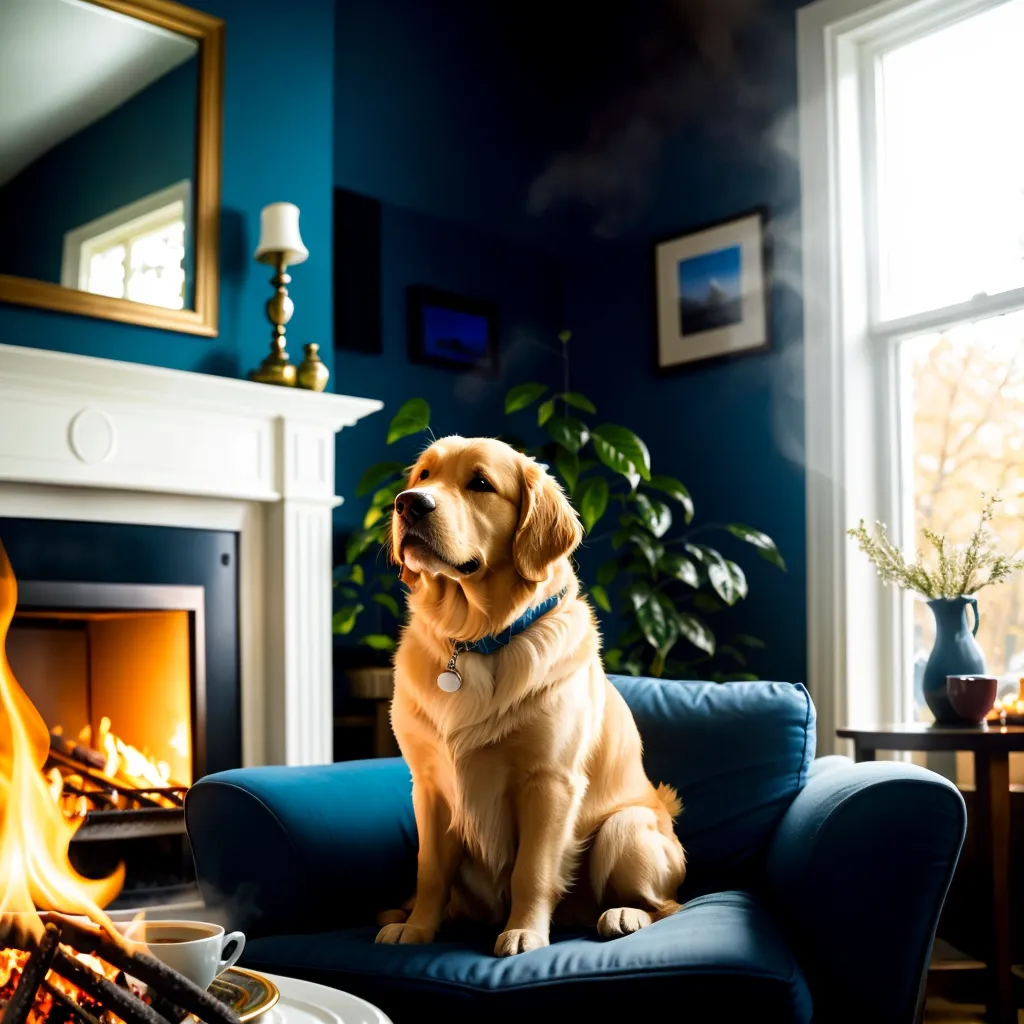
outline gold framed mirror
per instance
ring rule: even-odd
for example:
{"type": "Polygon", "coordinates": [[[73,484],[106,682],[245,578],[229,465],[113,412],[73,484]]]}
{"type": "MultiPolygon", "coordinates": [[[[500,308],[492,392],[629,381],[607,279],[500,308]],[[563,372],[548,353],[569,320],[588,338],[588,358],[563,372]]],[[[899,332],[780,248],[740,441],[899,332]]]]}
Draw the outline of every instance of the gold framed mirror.
{"type": "Polygon", "coordinates": [[[218,332],[219,251],[224,45],[224,21],[167,0],[2,0],[0,14],[0,301],[212,337],[218,332]]]}

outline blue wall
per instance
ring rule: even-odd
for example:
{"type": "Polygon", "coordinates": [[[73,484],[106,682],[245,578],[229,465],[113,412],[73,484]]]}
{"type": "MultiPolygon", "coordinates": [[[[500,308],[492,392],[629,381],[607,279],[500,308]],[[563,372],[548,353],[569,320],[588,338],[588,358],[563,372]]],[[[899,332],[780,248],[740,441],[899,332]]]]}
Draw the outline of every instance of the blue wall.
{"type": "Polygon", "coordinates": [[[242,376],[262,359],[269,345],[270,330],[262,307],[270,294],[270,270],[252,260],[259,229],[259,211],[266,203],[282,200],[294,202],[302,209],[301,229],[311,257],[293,270],[290,291],[297,308],[289,330],[291,351],[301,353],[301,343],[320,340],[325,361],[332,366],[332,265],[331,228],[334,84],[334,0],[292,0],[286,10],[265,0],[189,0],[192,6],[227,20],[223,157],[220,311],[220,336],[212,339],[0,304],[0,336],[5,342],[229,376],[242,376]],[[272,37],[272,62],[267,54],[272,37]]]}
{"type": "MultiPolygon", "coordinates": [[[[65,233],[186,178],[194,179],[195,155],[195,113],[197,93],[197,58],[192,58],[175,68],[109,114],[48,151],[0,189],[0,223],[19,244],[0,249],[0,272],[60,283],[65,233]]],[[[191,259],[186,263],[187,285],[192,284],[191,259]]],[[[192,306],[189,286],[186,307],[192,306]]]]}
{"type": "MultiPolygon", "coordinates": [[[[789,567],[783,575],[740,542],[725,536],[720,549],[744,565],[751,595],[728,614],[728,627],[761,636],[768,650],[756,652],[756,668],[767,677],[794,681],[806,678],[805,477],[803,458],[803,336],[799,241],[799,181],[793,125],[796,103],[795,17],[792,3],[783,1],[760,34],[761,64],[743,71],[733,91],[668,141],[657,178],[657,187],[640,220],[614,242],[591,237],[575,244],[566,257],[566,319],[581,354],[574,365],[574,384],[648,442],[655,467],[686,482],[698,512],[694,523],[741,522],[763,530],[775,539],[789,567]],[[770,208],[774,273],[771,297],[771,353],[660,377],[652,371],[655,333],[652,242],[736,215],[762,204],[770,208]],[[738,97],[756,95],[759,105],[748,118],[732,121],[738,97]]],[[[718,544],[715,535],[700,540],[718,544]]],[[[717,630],[720,617],[708,621],[717,630]]]]}

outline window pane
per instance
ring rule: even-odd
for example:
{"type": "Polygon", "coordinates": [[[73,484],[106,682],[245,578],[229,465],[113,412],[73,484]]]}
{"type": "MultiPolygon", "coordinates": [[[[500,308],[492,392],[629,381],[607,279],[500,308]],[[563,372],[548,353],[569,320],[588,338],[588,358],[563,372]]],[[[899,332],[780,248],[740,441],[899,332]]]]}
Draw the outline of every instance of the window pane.
{"type": "Polygon", "coordinates": [[[888,53],[881,60],[881,106],[879,211],[882,319],[890,319],[971,299],[982,291],[991,294],[1024,286],[1024,131],[1020,130],[1020,106],[1024,91],[1024,0],[1013,0],[888,53]]]}
{"type": "MultiPolygon", "coordinates": [[[[913,405],[912,461],[916,548],[927,552],[931,549],[922,532],[926,526],[956,543],[966,543],[978,524],[984,494],[1002,494],[992,526],[999,548],[1011,554],[1024,548],[1024,315],[1023,311],[904,342],[901,354],[904,369],[910,376],[913,405]]],[[[977,593],[982,622],[977,636],[990,673],[1005,677],[1005,689],[1024,673],[1024,575],[977,593]]],[[[921,695],[921,676],[934,640],[933,616],[923,601],[914,600],[914,705],[920,717],[930,717],[921,695]]]]}
{"type": "Polygon", "coordinates": [[[183,309],[185,277],[183,262],[184,258],[184,220],[177,220],[156,230],[137,236],[131,241],[127,295],[132,300],[173,309],[183,309]]]}
{"type": "Polygon", "coordinates": [[[116,245],[92,255],[89,260],[89,268],[88,289],[90,293],[112,297],[122,298],[125,294],[125,271],[124,262],[127,251],[123,245],[116,245]]]}

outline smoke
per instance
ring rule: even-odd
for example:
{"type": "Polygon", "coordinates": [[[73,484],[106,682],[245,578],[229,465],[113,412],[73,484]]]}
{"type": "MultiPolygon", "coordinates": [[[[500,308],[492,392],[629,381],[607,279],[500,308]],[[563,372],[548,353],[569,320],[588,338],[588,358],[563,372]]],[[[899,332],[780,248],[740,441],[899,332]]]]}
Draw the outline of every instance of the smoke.
{"type": "Polygon", "coordinates": [[[529,207],[532,213],[543,213],[566,202],[576,202],[593,211],[595,235],[615,237],[643,214],[656,186],[666,141],[692,124],[711,142],[762,150],[768,128],[765,122],[777,108],[779,90],[772,87],[772,64],[778,32],[765,8],[768,0],[656,0],[640,28],[624,39],[616,63],[623,69],[620,82],[589,113],[583,142],[556,155],[530,188],[529,207]]]}

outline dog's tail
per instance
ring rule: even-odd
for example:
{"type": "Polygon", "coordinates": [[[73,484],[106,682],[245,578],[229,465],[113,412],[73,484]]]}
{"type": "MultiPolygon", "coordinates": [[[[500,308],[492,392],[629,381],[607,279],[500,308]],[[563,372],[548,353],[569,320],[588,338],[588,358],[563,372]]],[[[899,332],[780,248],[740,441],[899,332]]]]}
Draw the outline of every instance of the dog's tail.
{"type": "Polygon", "coordinates": [[[671,786],[661,782],[657,787],[656,792],[659,799],[663,804],[672,820],[675,820],[681,812],[683,807],[682,802],[675,789],[671,786]]]}

